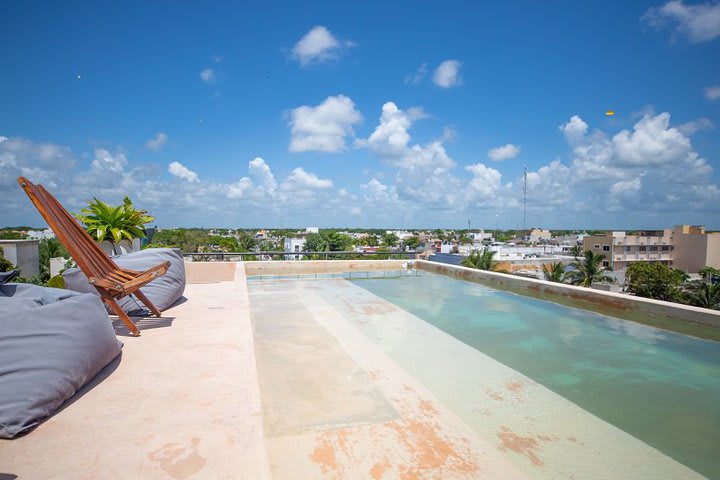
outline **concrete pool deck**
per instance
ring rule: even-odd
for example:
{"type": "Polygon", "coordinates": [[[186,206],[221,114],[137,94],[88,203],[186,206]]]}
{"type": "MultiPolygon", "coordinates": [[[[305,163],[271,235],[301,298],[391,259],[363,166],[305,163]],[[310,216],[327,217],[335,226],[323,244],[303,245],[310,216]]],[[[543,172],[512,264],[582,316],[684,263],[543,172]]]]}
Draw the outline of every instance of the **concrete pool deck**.
{"type": "Polygon", "coordinates": [[[0,441],[0,473],[23,479],[78,478],[248,478],[450,478],[702,478],[679,463],[586,412],[529,379],[465,345],[401,309],[344,280],[306,280],[255,282],[248,288],[243,264],[218,264],[211,273],[197,265],[188,270],[190,282],[186,290],[187,301],[165,312],[162,319],[141,320],[142,337],[123,336],[123,357],[53,417],[26,436],[12,441],[0,441]]]}

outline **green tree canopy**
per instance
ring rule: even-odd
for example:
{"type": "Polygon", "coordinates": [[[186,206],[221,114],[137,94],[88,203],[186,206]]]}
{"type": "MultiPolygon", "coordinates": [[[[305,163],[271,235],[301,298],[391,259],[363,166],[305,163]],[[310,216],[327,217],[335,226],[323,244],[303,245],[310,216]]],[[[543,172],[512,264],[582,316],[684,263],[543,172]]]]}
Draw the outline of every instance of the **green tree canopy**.
{"type": "Polygon", "coordinates": [[[396,247],[399,241],[399,237],[394,233],[384,233],[382,236],[382,241],[383,245],[389,247],[396,247]]]}
{"type": "Polygon", "coordinates": [[[405,238],[403,242],[405,246],[410,248],[413,249],[417,249],[419,245],[420,241],[419,237],[417,236],[413,236],[405,238]]]}
{"type": "Polygon", "coordinates": [[[670,301],[681,301],[683,294],[680,285],[687,280],[687,275],[680,270],[672,268],[662,263],[656,262],[635,262],[628,267],[626,274],[626,282],[628,291],[638,296],[648,298],[670,301]]]}
{"type": "Polygon", "coordinates": [[[332,231],[323,231],[316,234],[310,234],[306,236],[305,250],[308,251],[320,252],[329,251],[345,251],[351,247],[353,242],[352,238],[347,235],[332,231]]]}

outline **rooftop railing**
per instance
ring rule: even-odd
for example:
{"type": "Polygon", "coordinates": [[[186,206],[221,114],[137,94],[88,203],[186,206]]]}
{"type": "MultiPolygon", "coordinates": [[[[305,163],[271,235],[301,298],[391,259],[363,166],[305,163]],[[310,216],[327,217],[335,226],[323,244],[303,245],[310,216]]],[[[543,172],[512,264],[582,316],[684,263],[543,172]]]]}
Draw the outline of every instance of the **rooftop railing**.
{"type": "Polygon", "coordinates": [[[404,251],[382,252],[329,251],[318,252],[306,251],[261,251],[259,252],[183,252],[183,257],[192,261],[241,261],[264,260],[296,260],[300,261],[317,260],[337,260],[360,259],[415,259],[423,252],[408,252],[404,251]]]}

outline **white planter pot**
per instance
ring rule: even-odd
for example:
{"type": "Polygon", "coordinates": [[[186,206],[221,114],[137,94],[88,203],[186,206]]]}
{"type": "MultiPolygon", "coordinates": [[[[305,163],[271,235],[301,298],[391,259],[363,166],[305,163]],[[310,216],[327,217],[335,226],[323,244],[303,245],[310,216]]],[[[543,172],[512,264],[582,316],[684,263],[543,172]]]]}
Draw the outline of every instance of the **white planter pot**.
{"type": "Polygon", "coordinates": [[[136,238],[131,241],[124,239],[118,244],[114,244],[107,240],[103,241],[100,245],[104,252],[110,256],[119,255],[123,255],[141,250],[140,239],[136,238]]]}

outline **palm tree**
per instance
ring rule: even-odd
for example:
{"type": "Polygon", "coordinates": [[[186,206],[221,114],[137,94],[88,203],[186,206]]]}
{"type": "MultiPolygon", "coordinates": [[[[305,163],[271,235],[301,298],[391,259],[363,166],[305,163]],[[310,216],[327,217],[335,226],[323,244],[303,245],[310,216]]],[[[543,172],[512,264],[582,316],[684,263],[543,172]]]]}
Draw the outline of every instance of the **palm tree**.
{"type": "Polygon", "coordinates": [[[566,273],[566,275],[572,284],[586,287],[590,287],[594,282],[611,281],[614,279],[605,274],[602,265],[605,256],[601,254],[596,254],[588,249],[582,259],[578,258],[573,262],[569,264],[575,269],[566,273]]]}
{"type": "Polygon", "coordinates": [[[470,253],[470,255],[462,260],[461,265],[467,267],[482,270],[487,270],[491,271],[496,269],[498,262],[493,258],[496,252],[486,248],[482,251],[476,250],[470,253]]]}
{"type": "Polygon", "coordinates": [[[711,284],[711,283],[700,282],[695,288],[690,298],[692,305],[705,308],[720,310],[720,283],[711,284]]]}
{"type": "Polygon", "coordinates": [[[576,258],[580,257],[583,253],[583,247],[580,245],[574,245],[570,250],[571,255],[572,255],[576,258]]]}
{"type": "Polygon", "coordinates": [[[550,264],[543,264],[543,271],[545,279],[546,280],[551,282],[562,283],[564,282],[566,276],[565,267],[561,262],[550,264]]]}

